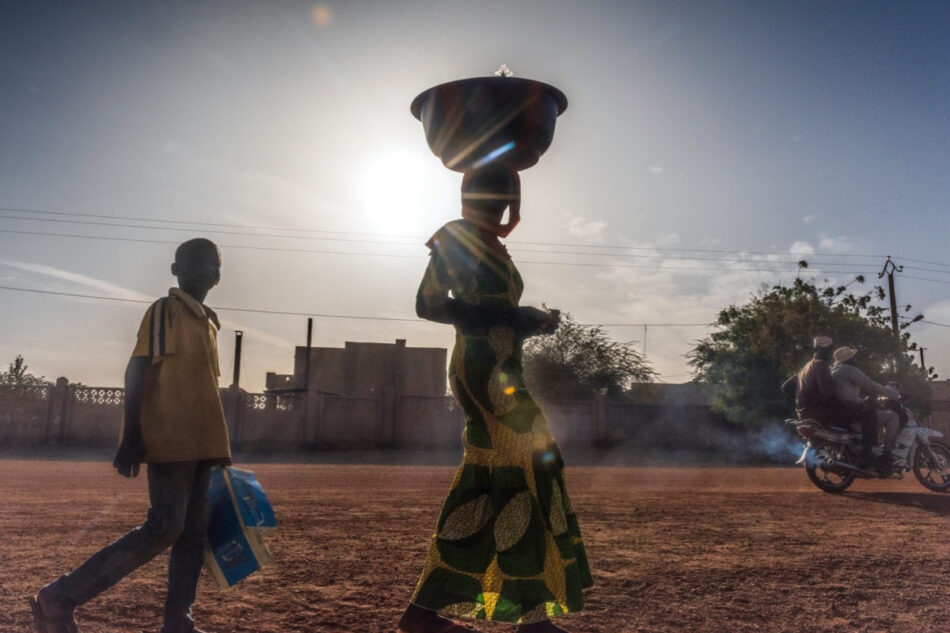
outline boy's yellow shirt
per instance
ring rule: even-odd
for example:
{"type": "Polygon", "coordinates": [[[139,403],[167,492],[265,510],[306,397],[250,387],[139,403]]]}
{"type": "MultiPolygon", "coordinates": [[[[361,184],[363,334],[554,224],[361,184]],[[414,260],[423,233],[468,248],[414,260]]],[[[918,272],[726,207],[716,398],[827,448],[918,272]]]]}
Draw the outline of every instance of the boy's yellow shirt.
{"type": "Polygon", "coordinates": [[[152,361],[146,372],[141,418],[141,425],[146,463],[157,463],[202,460],[214,460],[227,465],[231,460],[228,433],[218,386],[219,367],[216,336],[220,325],[214,312],[178,288],[171,288],[169,296],[153,303],[144,316],[132,356],[151,357],[152,361]]]}

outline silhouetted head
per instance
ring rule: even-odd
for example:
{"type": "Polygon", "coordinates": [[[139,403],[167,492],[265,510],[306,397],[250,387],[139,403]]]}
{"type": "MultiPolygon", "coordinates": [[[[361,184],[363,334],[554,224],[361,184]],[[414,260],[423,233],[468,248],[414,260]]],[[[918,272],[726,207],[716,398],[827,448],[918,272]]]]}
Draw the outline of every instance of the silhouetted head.
{"type": "Polygon", "coordinates": [[[840,347],[834,351],[834,359],[837,364],[855,364],[855,358],[857,353],[857,349],[845,346],[844,347],[840,347]]]}
{"type": "Polygon", "coordinates": [[[831,338],[826,336],[818,336],[813,339],[814,349],[814,356],[815,358],[827,361],[832,360],[833,342],[831,338]]]}
{"type": "Polygon", "coordinates": [[[520,178],[517,173],[501,165],[490,164],[464,174],[461,187],[463,217],[502,236],[507,235],[520,220],[520,178]],[[509,222],[504,225],[500,223],[505,210],[510,207],[509,222]]]}
{"type": "Polygon", "coordinates": [[[203,301],[208,291],[220,281],[221,254],[216,244],[206,238],[195,238],[182,243],[175,251],[175,260],[171,267],[172,274],[177,277],[180,288],[199,301],[203,301]]]}

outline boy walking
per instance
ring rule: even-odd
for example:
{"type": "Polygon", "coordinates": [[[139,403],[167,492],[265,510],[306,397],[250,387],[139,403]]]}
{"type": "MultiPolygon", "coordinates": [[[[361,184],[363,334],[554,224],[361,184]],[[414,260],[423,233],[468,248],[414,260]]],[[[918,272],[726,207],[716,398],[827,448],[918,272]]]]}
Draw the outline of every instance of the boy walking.
{"type": "Polygon", "coordinates": [[[220,279],[221,253],[212,241],[197,237],[178,246],[171,269],[179,285],[149,307],[143,319],[125,377],[125,415],[120,444],[113,464],[121,476],[136,477],[141,463],[146,462],[150,505],[145,522],[98,552],[74,570],[42,588],[30,601],[37,633],[78,633],[72,611],[171,546],[162,633],[199,633],[190,614],[202,565],[208,518],[207,494],[212,466],[230,464],[229,440],[217,384],[219,374],[216,335],[220,325],[214,312],[202,304],[208,292],[220,279]]]}

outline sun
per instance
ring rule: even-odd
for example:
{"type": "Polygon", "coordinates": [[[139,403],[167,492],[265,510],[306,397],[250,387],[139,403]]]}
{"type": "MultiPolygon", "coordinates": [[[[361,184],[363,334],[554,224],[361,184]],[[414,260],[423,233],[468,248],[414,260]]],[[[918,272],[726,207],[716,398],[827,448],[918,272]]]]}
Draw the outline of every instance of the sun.
{"type": "Polygon", "coordinates": [[[448,170],[424,148],[412,149],[390,147],[380,149],[366,156],[355,181],[357,200],[361,210],[360,215],[366,232],[395,237],[410,236],[414,238],[430,236],[441,224],[458,216],[460,174],[448,170]]]}
{"type": "Polygon", "coordinates": [[[429,223],[427,208],[429,204],[426,183],[431,174],[432,167],[426,157],[407,150],[388,149],[372,154],[362,172],[359,184],[359,197],[368,224],[367,231],[393,236],[403,236],[417,233],[429,223]]]}

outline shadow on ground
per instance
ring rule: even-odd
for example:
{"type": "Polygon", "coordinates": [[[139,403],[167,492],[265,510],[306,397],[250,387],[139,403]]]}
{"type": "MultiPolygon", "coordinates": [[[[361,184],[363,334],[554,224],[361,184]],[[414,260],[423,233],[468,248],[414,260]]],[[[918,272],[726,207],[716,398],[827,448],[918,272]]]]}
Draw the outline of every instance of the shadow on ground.
{"type": "Polygon", "coordinates": [[[844,499],[866,501],[884,504],[901,506],[923,510],[943,516],[950,516],[950,496],[939,493],[877,492],[853,492],[843,496],[844,499]]]}

